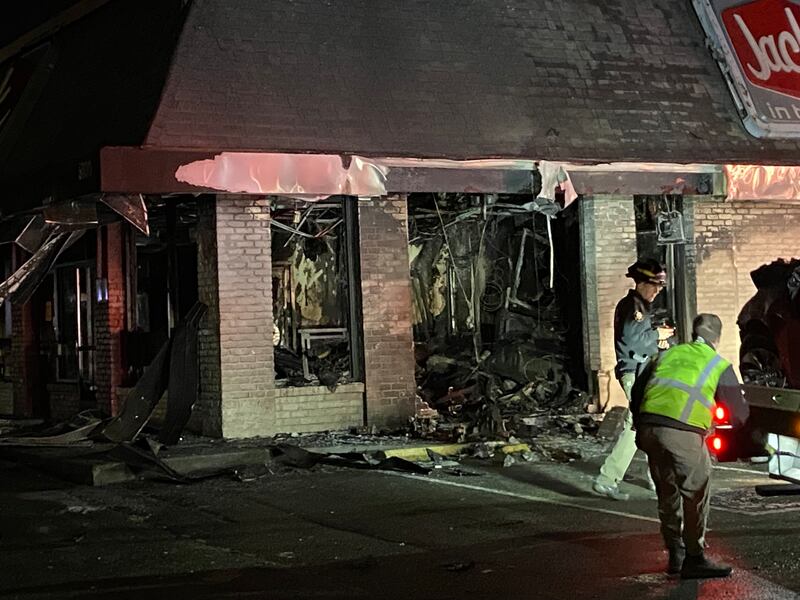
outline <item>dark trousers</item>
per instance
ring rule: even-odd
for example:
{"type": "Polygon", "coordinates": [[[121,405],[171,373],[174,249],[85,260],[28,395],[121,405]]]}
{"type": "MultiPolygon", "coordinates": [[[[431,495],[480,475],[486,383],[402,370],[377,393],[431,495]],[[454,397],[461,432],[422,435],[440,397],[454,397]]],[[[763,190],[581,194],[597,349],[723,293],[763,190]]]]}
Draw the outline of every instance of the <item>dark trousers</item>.
{"type": "Polygon", "coordinates": [[[658,510],[661,523],[661,532],[668,549],[678,548],[683,541],[688,555],[702,555],[709,511],[709,490],[711,463],[704,437],[698,433],[667,427],[644,424],[638,428],[637,435],[637,446],[647,454],[651,474],[655,483],[658,500],[658,510]]]}

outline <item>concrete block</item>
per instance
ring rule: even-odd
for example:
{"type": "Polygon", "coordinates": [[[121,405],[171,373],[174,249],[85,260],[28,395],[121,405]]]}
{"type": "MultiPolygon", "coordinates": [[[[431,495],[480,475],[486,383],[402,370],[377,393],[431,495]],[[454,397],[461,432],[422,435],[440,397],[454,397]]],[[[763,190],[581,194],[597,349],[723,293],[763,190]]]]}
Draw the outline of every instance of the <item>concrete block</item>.
{"type": "Polygon", "coordinates": [[[601,438],[612,439],[617,438],[623,427],[626,414],[628,409],[626,407],[616,406],[607,412],[598,430],[597,436],[601,438]]]}

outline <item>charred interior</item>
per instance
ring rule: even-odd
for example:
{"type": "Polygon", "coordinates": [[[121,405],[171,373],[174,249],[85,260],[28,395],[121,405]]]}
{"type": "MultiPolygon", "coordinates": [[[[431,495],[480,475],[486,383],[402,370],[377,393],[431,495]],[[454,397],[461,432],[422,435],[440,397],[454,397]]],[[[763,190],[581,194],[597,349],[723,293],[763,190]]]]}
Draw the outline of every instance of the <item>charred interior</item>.
{"type": "Polygon", "coordinates": [[[418,388],[421,400],[447,420],[464,425],[465,434],[485,435],[520,431],[522,418],[555,410],[580,407],[587,382],[583,365],[580,276],[577,211],[573,206],[562,211],[559,204],[540,201],[530,203],[531,195],[413,194],[409,197],[409,225],[414,333],[418,388]]]}
{"type": "Polygon", "coordinates": [[[272,205],[272,251],[273,337],[276,379],[290,386],[323,385],[332,390],[339,384],[359,380],[360,355],[352,341],[353,330],[359,328],[353,310],[358,299],[353,285],[359,283],[355,278],[357,255],[352,234],[355,224],[354,198],[332,197],[318,202],[275,198],[272,205]]]}

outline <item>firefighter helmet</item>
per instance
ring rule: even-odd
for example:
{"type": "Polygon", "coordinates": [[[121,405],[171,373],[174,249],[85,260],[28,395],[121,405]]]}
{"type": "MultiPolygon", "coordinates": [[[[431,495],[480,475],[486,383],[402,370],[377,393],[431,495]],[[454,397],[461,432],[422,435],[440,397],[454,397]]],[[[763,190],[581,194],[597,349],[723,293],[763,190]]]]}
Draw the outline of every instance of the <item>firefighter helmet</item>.
{"type": "Polygon", "coordinates": [[[666,286],[666,271],[662,265],[657,261],[653,259],[642,259],[629,266],[626,276],[633,279],[635,283],[651,283],[662,286],[666,286]]]}

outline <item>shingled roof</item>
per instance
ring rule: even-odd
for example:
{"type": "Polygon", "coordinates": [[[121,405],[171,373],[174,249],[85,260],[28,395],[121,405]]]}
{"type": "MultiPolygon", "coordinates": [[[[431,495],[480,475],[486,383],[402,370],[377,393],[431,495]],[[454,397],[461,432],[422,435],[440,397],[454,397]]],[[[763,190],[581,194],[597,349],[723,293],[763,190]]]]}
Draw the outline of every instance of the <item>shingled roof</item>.
{"type": "Polygon", "coordinates": [[[800,146],[794,142],[757,140],[745,132],[722,77],[705,44],[704,35],[689,0],[269,0],[195,0],[176,52],[160,106],[146,140],[146,145],[196,149],[350,153],[377,156],[472,158],[493,157],[603,161],[798,163],[800,146]]]}
{"type": "MultiPolygon", "coordinates": [[[[23,123],[0,129],[0,181],[5,192],[3,212],[22,194],[40,199],[47,195],[48,179],[78,181],[78,162],[97,161],[102,146],[121,146],[213,153],[226,150],[268,152],[329,153],[450,159],[512,158],[598,162],[623,161],[799,164],[800,143],[758,140],[745,132],[719,69],[706,48],[704,34],[688,0],[268,0],[163,0],[155,3],[115,0],[52,36],[51,71],[23,123]]],[[[88,190],[62,190],[61,197],[88,190]]]]}

